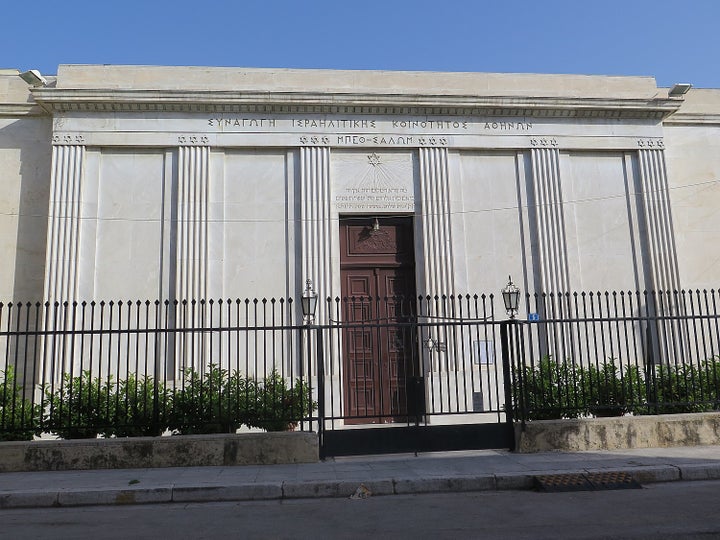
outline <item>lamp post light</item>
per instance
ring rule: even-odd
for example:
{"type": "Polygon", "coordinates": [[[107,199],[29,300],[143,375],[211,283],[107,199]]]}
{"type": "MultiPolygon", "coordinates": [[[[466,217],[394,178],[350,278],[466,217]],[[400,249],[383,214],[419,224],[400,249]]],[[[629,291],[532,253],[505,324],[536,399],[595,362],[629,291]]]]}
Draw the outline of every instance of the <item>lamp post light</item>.
{"type": "MultiPolygon", "coordinates": [[[[312,351],[313,346],[311,334],[315,332],[315,346],[317,366],[317,408],[318,412],[317,419],[320,459],[325,459],[324,433],[325,429],[325,378],[323,332],[323,327],[313,325],[318,301],[318,294],[313,288],[311,279],[307,279],[305,289],[301,297],[301,305],[307,336],[307,357],[309,366],[313,356],[312,351]]],[[[310,424],[312,425],[313,419],[311,410],[310,424]]],[[[312,371],[308,369],[308,380],[312,371]]],[[[301,371],[301,380],[303,375],[301,371]]]]}
{"type": "Polygon", "coordinates": [[[301,304],[303,316],[306,325],[311,325],[313,324],[317,307],[318,295],[313,289],[312,283],[312,279],[306,279],[306,287],[301,298],[301,304]]]}
{"type": "Polygon", "coordinates": [[[510,276],[508,278],[508,283],[504,289],[501,290],[506,311],[510,319],[515,319],[518,310],[520,295],[520,289],[514,285],[510,276]]]}
{"type": "MultiPolygon", "coordinates": [[[[509,432],[514,433],[513,423],[514,419],[513,380],[513,372],[522,374],[517,363],[519,359],[518,355],[519,335],[517,331],[518,322],[515,318],[518,312],[520,296],[520,289],[512,281],[511,276],[508,276],[508,284],[501,290],[505,309],[510,319],[500,322],[500,332],[502,355],[503,381],[503,388],[505,396],[505,414],[509,432]]],[[[515,450],[515,442],[514,437],[511,443],[511,450],[515,450]]]]}

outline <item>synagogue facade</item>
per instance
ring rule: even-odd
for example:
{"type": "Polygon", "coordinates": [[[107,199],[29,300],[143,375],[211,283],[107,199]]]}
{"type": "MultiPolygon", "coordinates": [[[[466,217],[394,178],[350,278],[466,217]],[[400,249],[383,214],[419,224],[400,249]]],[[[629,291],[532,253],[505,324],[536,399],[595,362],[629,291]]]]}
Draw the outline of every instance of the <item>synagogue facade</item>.
{"type": "Polygon", "coordinates": [[[43,85],[29,86],[15,70],[0,70],[0,169],[4,186],[0,198],[0,301],[299,297],[308,278],[322,298],[356,295],[497,293],[511,275],[524,292],[717,288],[720,228],[720,90],[691,89],[685,94],[658,87],[651,77],[214,68],[62,65],[43,85]]]}

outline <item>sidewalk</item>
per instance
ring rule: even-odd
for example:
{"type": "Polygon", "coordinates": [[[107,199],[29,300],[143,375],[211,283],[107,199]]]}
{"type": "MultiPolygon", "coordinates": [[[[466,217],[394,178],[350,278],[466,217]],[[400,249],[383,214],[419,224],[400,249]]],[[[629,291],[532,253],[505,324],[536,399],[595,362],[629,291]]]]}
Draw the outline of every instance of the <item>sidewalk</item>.
{"type": "Polygon", "coordinates": [[[720,446],[697,446],[693,447],[647,449],[595,452],[551,452],[532,454],[519,454],[497,450],[411,455],[394,455],[333,458],[321,463],[286,465],[36,472],[0,474],[0,508],[224,501],[321,497],[349,497],[363,484],[370,492],[370,496],[435,492],[531,489],[534,476],[544,475],[595,472],[628,472],[640,483],[686,480],[720,479],[720,446]]]}

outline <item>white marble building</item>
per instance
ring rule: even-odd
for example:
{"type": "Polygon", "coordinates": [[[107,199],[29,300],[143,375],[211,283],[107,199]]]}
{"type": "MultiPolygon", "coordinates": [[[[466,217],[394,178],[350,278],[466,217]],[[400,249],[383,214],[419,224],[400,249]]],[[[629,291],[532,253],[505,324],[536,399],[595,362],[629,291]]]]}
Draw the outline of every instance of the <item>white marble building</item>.
{"type": "MultiPolygon", "coordinates": [[[[299,297],[309,277],[322,297],[361,295],[498,293],[510,273],[523,291],[538,292],[717,288],[720,235],[720,89],[691,89],[684,95],[657,86],[653,78],[522,74],[443,73],[63,65],[44,85],[30,86],[15,69],[0,71],[0,302],[34,301],[276,298],[299,297]]],[[[499,411],[503,401],[491,355],[498,336],[464,336],[465,344],[442,354],[423,348],[391,386],[414,373],[425,377],[429,412],[499,411]],[[476,378],[448,377],[448,372],[482,374],[476,378]],[[473,382],[459,393],[456,380],[473,382]]],[[[180,336],[161,345],[165,379],[178,379],[181,369],[212,357],[204,341],[180,336]]],[[[98,344],[80,342],[79,349],[45,346],[34,381],[78,371],[98,344]]],[[[337,343],[329,348],[327,399],[345,394],[344,412],[364,389],[342,380],[353,368],[337,343]]],[[[251,373],[282,340],[263,337],[268,343],[250,356],[230,353],[224,361],[251,373]]],[[[289,343],[282,343],[285,375],[302,364],[289,343]]],[[[132,355],[118,345],[116,363],[127,374],[132,355]]],[[[22,363],[25,354],[19,345],[9,362],[22,363]]],[[[325,324],[334,316],[321,306],[318,320],[325,324]]],[[[0,313],[0,327],[11,328],[11,318],[0,313]]],[[[220,349],[228,338],[221,333],[212,338],[220,349]]],[[[150,350],[147,344],[133,349],[136,358],[150,350]]],[[[374,411],[391,418],[396,410],[374,411]]]]}
{"type": "Polygon", "coordinates": [[[409,259],[417,293],[497,292],[511,273],[524,291],[711,288],[717,287],[720,228],[720,90],[692,89],[685,95],[671,96],[650,77],[624,77],[516,74],[445,73],[62,65],[45,86],[30,87],[14,70],[0,70],[0,166],[3,188],[0,198],[0,300],[35,300],[277,297],[298,295],[309,276],[322,296],[342,295],[340,227],[356,218],[406,218],[403,227],[410,227],[414,252],[409,259]]]}

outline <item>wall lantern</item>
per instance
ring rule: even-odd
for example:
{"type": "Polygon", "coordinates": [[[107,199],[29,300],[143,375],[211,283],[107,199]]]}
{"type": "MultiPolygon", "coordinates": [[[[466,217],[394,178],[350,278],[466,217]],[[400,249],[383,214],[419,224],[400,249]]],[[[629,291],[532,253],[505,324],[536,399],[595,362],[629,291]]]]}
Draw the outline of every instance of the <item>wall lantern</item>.
{"type": "Polygon", "coordinates": [[[504,289],[501,290],[506,311],[510,319],[514,319],[518,311],[518,308],[520,296],[520,289],[516,286],[513,283],[510,276],[508,278],[508,283],[504,289]]]}
{"type": "Polygon", "coordinates": [[[301,298],[301,304],[303,316],[306,325],[310,325],[313,323],[317,307],[318,294],[313,290],[311,278],[306,280],[306,287],[301,298]]]}

